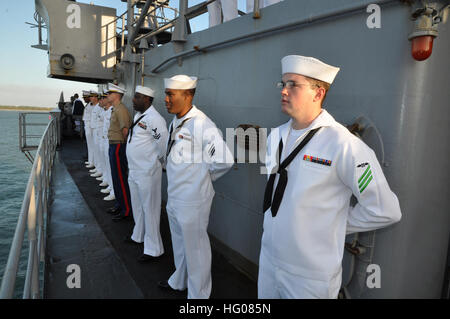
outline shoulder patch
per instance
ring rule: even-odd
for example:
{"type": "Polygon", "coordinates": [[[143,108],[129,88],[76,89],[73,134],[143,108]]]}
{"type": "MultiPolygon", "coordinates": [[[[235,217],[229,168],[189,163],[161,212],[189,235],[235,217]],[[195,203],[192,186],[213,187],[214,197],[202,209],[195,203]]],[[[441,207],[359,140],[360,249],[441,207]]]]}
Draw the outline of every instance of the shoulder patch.
{"type": "Polygon", "coordinates": [[[154,139],[158,140],[161,136],[161,134],[159,133],[157,133],[157,128],[153,128],[155,129],[150,129],[153,131],[153,135],[151,135],[155,138],[154,139]]]}
{"type": "Polygon", "coordinates": [[[215,147],[213,143],[208,150],[208,153],[210,157],[213,157],[215,153],[215,147]]]}
{"type": "Polygon", "coordinates": [[[360,193],[362,193],[367,187],[370,183],[372,181],[373,177],[370,165],[369,163],[362,163],[364,164],[360,164],[356,167],[361,168],[365,168],[367,165],[367,167],[359,178],[358,181],[358,185],[360,193]]]}

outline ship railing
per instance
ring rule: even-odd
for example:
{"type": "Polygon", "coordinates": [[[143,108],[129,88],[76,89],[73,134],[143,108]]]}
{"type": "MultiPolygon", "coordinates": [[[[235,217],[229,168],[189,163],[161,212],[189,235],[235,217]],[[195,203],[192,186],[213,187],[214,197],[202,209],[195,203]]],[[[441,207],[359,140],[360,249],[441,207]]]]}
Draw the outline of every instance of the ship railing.
{"type": "Polygon", "coordinates": [[[38,146],[27,185],[19,216],[0,289],[0,299],[10,299],[14,297],[15,283],[17,278],[21,251],[24,243],[26,229],[28,234],[29,251],[27,269],[23,291],[23,299],[40,299],[39,271],[39,266],[44,264],[45,256],[45,234],[44,219],[47,215],[47,209],[52,166],[59,138],[58,112],[54,112],[50,121],[47,126],[38,146]]]}
{"type": "MultiPolygon", "coordinates": [[[[191,29],[189,24],[189,20],[197,17],[207,12],[207,6],[217,0],[206,0],[198,4],[188,8],[188,0],[179,0],[179,9],[175,13],[174,17],[170,20],[166,19],[164,24],[163,24],[151,32],[137,37],[138,32],[140,27],[139,20],[135,28],[134,33],[130,38],[132,45],[138,45],[142,40],[153,37],[160,33],[172,28],[172,41],[183,41],[186,34],[191,33],[191,29]]],[[[244,14],[241,11],[240,14],[244,14]]]]}
{"type": "MultiPolygon", "coordinates": [[[[169,1],[157,0],[146,0],[144,8],[141,13],[135,14],[134,9],[138,2],[133,3],[128,10],[109,23],[116,23],[121,19],[121,25],[117,27],[117,36],[121,37],[121,46],[114,52],[124,51],[125,31],[128,31],[128,40],[130,44],[134,46],[139,44],[144,39],[152,38],[161,33],[170,29],[170,32],[173,33],[178,24],[183,26],[183,31],[187,25],[186,33],[190,33],[189,20],[193,19],[203,14],[207,13],[207,6],[217,0],[207,0],[188,8],[188,0],[179,0],[179,9],[168,6],[169,1]],[[153,24],[154,30],[148,33],[137,36],[144,20],[151,21],[153,24]],[[134,18],[130,25],[129,30],[127,30],[128,21],[126,16],[134,18]],[[165,8],[171,12],[167,16],[165,12],[165,8]],[[159,10],[159,15],[155,13],[159,10]],[[134,11],[130,16],[130,11],[134,11]],[[149,6],[152,9],[148,10],[149,6]]],[[[259,17],[260,0],[254,0],[254,17],[259,17]]],[[[238,11],[239,15],[244,15],[244,12],[238,11]]]]}
{"type": "MultiPolygon", "coordinates": [[[[116,32],[115,36],[121,39],[120,43],[120,47],[113,51],[113,53],[121,52],[121,58],[123,58],[125,47],[125,40],[126,32],[128,39],[136,36],[144,20],[147,20],[159,32],[152,32],[152,37],[174,26],[166,26],[172,23],[174,19],[167,16],[171,16],[176,17],[178,14],[178,10],[169,6],[167,0],[147,0],[144,9],[141,9],[139,13],[135,13],[134,11],[139,2],[137,1],[130,5],[130,7],[123,13],[108,23],[102,26],[103,27],[107,28],[109,24],[116,23],[116,32]],[[128,23],[128,19],[132,20],[130,24],[128,23]],[[136,30],[136,32],[130,32],[130,30],[136,30]],[[171,13],[166,13],[167,9],[171,13]]],[[[138,39],[140,40],[132,41],[134,43],[141,40],[141,38],[138,39]]]]}
{"type": "MultiPolygon", "coordinates": [[[[188,21],[208,12],[207,6],[217,0],[207,0],[188,8],[188,0],[179,0],[179,10],[168,5],[169,1],[165,0],[146,0],[143,8],[136,14],[134,11],[138,3],[137,1],[130,5],[127,11],[118,16],[114,20],[103,26],[107,28],[110,23],[116,23],[116,36],[121,38],[119,47],[111,53],[116,53],[121,52],[120,58],[122,59],[125,51],[125,33],[127,33],[127,41],[132,46],[136,46],[140,44],[142,40],[151,38],[156,46],[157,44],[155,40],[157,35],[163,32],[168,31],[172,33],[172,41],[184,41],[187,34],[191,33],[191,29],[188,21]],[[153,26],[153,31],[140,35],[139,32],[144,21],[148,21],[153,26]],[[170,14],[166,14],[166,10],[169,10],[170,14]],[[134,21],[128,23],[129,19],[134,21]]],[[[253,18],[260,18],[260,0],[254,0],[254,7],[253,18]]],[[[243,11],[238,11],[239,15],[245,15],[243,11]]]]}
{"type": "Polygon", "coordinates": [[[29,128],[47,126],[49,123],[32,122],[28,120],[31,117],[36,114],[40,115],[44,114],[41,112],[19,112],[19,147],[29,161],[33,163],[34,159],[31,151],[38,149],[38,143],[42,137],[42,134],[34,134],[35,132],[30,133],[29,128]]]}

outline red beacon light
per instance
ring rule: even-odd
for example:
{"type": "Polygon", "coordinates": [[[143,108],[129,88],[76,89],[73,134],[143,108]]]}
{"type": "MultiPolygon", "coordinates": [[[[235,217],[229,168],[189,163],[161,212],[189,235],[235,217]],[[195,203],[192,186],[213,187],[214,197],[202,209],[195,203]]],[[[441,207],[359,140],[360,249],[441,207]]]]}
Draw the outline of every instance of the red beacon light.
{"type": "Polygon", "coordinates": [[[442,19],[437,10],[432,5],[426,5],[425,7],[416,9],[412,14],[411,18],[414,22],[414,27],[413,32],[409,35],[408,39],[412,42],[411,47],[411,53],[413,58],[418,61],[423,61],[430,57],[432,53],[434,39],[438,34],[437,25],[442,19]]]}
{"type": "Polygon", "coordinates": [[[411,49],[411,53],[414,59],[418,61],[422,61],[425,60],[430,57],[432,53],[434,36],[428,35],[423,35],[425,36],[420,36],[412,38],[411,40],[412,44],[411,49]]]}

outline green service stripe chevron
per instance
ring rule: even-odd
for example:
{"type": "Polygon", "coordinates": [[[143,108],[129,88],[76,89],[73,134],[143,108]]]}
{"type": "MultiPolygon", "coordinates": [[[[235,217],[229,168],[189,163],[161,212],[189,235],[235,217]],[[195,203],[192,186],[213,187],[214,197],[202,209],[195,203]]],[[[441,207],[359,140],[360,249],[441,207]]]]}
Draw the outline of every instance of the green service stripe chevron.
{"type": "Polygon", "coordinates": [[[371,181],[373,177],[374,176],[370,176],[370,177],[365,185],[360,191],[361,194],[369,184],[371,181]]]}
{"type": "Polygon", "coordinates": [[[361,181],[370,169],[370,164],[365,171],[361,176],[358,181],[359,184],[361,181]]]}
{"type": "Polygon", "coordinates": [[[361,188],[365,183],[368,178],[372,176],[372,173],[370,169],[368,173],[366,176],[361,182],[360,184],[359,182],[359,187],[361,190],[361,188]]]}

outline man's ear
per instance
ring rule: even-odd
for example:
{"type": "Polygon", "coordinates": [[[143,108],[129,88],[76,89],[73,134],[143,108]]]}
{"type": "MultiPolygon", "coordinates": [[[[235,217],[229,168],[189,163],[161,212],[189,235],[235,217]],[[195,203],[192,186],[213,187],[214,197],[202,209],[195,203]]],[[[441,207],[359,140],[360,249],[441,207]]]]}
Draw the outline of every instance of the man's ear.
{"type": "Polygon", "coordinates": [[[319,87],[316,91],[316,95],[314,97],[314,102],[318,101],[323,100],[324,96],[326,92],[325,88],[321,87],[319,87]]]}

